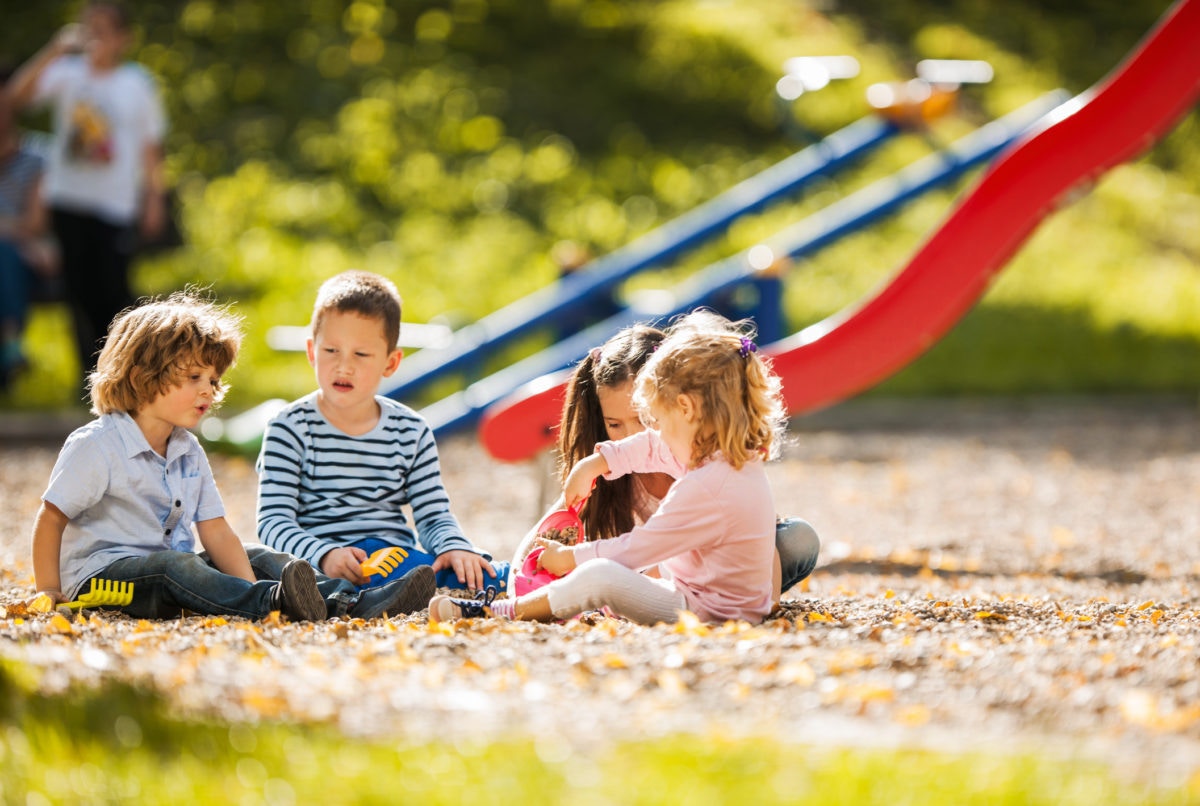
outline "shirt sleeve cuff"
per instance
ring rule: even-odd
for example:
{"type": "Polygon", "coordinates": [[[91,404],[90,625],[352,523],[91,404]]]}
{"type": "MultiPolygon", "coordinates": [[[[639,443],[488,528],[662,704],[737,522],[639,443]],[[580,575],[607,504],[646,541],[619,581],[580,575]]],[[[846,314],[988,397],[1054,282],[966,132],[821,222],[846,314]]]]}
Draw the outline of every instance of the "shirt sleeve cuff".
{"type": "Polygon", "coordinates": [[[594,451],[604,459],[609,470],[602,475],[607,480],[613,480],[628,474],[628,468],[623,464],[621,451],[616,448],[612,442],[599,442],[595,447],[594,451]]]}
{"type": "Polygon", "coordinates": [[[572,549],[575,561],[577,566],[586,561],[599,558],[599,549],[601,541],[591,541],[576,546],[572,549]]]}

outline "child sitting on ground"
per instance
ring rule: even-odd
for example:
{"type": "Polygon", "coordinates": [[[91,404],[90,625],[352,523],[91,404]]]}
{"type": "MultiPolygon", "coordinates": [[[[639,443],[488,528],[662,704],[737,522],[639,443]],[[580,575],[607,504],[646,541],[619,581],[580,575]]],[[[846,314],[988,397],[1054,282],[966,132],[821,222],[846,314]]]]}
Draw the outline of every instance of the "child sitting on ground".
{"type": "MultiPolygon", "coordinates": [[[[645,429],[632,403],[635,377],[666,336],[660,329],[640,324],[623,329],[599,347],[594,348],[573,370],[567,385],[557,441],[560,477],[564,483],[575,464],[593,453],[598,442],[617,440],[645,429]]],[[[631,473],[612,479],[600,478],[579,511],[586,540],[608,539],[620,535],[645,522],[654,512],[675,480],[669,473],[631,473]]],[[[775,599],[812,573],[818,558],[820,542],[814,527],[800,517],[777,518],[775,537],[778,575],[775,599]]],[[[515,570],[521,568],[527,555],[536,548],[537,527],[528,532],[517,548],[511,566],[515,570]]],[[[563,510],[567,506],[561,495],[549,511],[563,510]]]]}
{"type": "Polygon", "coordinates": [[[441,479],[437,449],[431,429],[415,410],[376,393],[382,380],[396,372],[403,355],[398,345],[401,314],[401,298],[390,280],[368,272],[348,271],[327,280],[318,291],[306,352],[317,378],[318,390],[290,404],[268,424],[259,458],[258,532],[263,543],[302,558],[331,576],[367,587],[418,566],[432,566],[438,586],[456,588],[502,587],[508,575],[508,563],[494,563],[467,540],[451,510],[441,479]],[[375,551],[398,546],[405,554],[402,564],[387,577],[364,576],[360,565],[375,551]],[[410,506],[416,526],[410,525],[403,508],[410,506]],[[417,549],[418,538],[429,553],[417,549]]]}
{"type": "Polygon", "coordinates": [[[89,382],[92,410],[98,418],[71,433],[59,455],[35,521],[32,549],[36,588],[58,603],[75,597],[92,578],[133,582],[133,599],[122,611],[139,618],[171,618],[186,610],[200,614],[236,616],[257,619],[277,610],[294,620],[324,619],[327,609],[311,566],[295,559],[283,567],[279,581],[256,581],[240,540],[228,524],[205,452],[190,431],[223,396],[222,376],[233,363],[241,340],[238,322],[231,315],[192,295],[180,294],[124,312],[114,321],[89,382]],[[193,524],[208,560],[194,553],[193,524]]]}
{"type": "Polygon", "coordinates": [[[644,624],[675,621],[680,611],[689,610],[705,621],[740,619],[757,623],[771,610],[775,531],[774,505],[763,463],[776,451],[785,421],[779,382],[742,326],[702,310],[679,320],[636,377],[633,401],[648,429],[615,442],[599,442],[594,453],[575,464],[564,484],[564,502],[573,506],[584,500],[597,477],[613,478],[632,473],[664,472],[678,479],[647,522],[618,537],[569,547],[542,538],[538,567],[562,578],[517,599],[495,600],[492,591],[474,600],[435,596],[429,607],[431,622],[484,615],[543,621],[568,618],[586,610],[606,607],[619,615],[644,624]],[[664,573],[659,579],[638,572],[657,564],[664,573]]]}

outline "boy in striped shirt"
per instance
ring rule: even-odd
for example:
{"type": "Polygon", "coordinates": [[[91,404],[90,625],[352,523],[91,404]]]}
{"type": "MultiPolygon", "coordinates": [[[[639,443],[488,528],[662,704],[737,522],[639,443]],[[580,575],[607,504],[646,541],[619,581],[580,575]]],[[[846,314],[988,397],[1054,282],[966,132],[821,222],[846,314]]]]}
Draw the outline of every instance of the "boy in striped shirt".
{"type": "Polygon", "coordinates": [[[439,587],[504,590],[508,563],[493,563],[463,535],[442,483],[437,449],[431,429],[416,411],[377,393],[380,382],[397,370],[403,354],[398,345],[402,302],[394,285],[384,277],[363,271],[346,271],[325,282],[318,292],[306,351],[319,388],[285,408],[268,425],[258,462],[259,486],[257,511],[259,540],[272,548],[307,560],[327,576],[344,579],[364,587],[395,579],[418,565],[431,565],[439,587]],[[360,566],[374,550],[396,546],[406,553],[403,564],[385,577],[365,577],[360,566]],[[404,509],[411,508],[411,522],[404,509]]]}

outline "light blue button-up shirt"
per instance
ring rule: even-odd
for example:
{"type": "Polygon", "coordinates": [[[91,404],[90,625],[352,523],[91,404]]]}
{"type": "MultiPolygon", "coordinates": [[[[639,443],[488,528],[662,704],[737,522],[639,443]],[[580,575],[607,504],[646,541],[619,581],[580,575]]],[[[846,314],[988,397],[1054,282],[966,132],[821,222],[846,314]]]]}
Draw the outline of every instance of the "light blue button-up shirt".
{"type": "Polygon", "coordinates": [[[70,434],[56,461],[43,500],[61,510],[70,521],[64,530],[60,555],[60,574],[64,592],[73,599],[82,583],[120,558],[144,556],[159,550],[195,551],[194,523],[224,516],[225,512],[208,460],[196,437],[186,430],[176,427],[168,441],[166,458],[155,453],[134,420],[125,413],[105,414],[70,434]]]}

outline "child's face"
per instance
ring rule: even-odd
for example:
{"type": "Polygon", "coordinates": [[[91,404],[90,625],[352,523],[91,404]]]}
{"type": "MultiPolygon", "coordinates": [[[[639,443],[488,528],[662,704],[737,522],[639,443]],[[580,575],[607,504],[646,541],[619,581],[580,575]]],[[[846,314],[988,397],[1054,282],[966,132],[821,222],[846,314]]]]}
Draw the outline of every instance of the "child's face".
{"type": "Polygon", "coordinates": [[[402,356],[401,351],[388,345],[384,333],[383,323],[376,319],[352,313],[335,312],[328,313],[322,320],[319,330],[307,344],[308,358],[314,368],[319,388],[320,399],[323,404],[337,408],[374,403],[374,397],[383,378],[392,375],[398,367],[402,356]]]}
{"type": "Polygon", "coordinates": [[[598,386],[596,391],[607,435],[610,440],[617,440],[645,430],[640,418],[632,403],[633,381],[629,380],[615,387],[598,386]]]}
{"type": "Polygon", "coordinates": [[[137,412],[139,422],[146,423],[152,420],[175,427],[193,428],[212,407],[220,381],[220,375],[210,366],[195,366],[187,369],[181,382],[169,388],[137,412]]]}
{"type": "Polygon", "coordinates": [[[689,395],[679,394],[672,405],[657,399],[650,405],[647,426],[656,430],[675,458],[683,465],[690,466],[694,441],[699,428],[698,409],[695,402],[689,395]]]}

